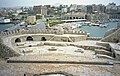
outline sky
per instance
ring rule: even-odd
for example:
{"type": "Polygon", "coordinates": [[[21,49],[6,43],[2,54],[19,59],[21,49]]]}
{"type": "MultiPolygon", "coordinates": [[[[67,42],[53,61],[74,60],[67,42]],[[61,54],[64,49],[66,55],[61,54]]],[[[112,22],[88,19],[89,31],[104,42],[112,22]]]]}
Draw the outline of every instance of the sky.
{"type": "Polygon", "coordinates": [[[102,4],[107,5],[109,3],[113,2],[117,4],[118,5],[120,5],[120,0],[0,0],[0,7],[9,7],[22,6],[28,6],[41,5],[50,5],[48,4],[53,5],[57,3],[70,5],[71,4],[76,4],[85,5],[98,4],[102,4]]]}

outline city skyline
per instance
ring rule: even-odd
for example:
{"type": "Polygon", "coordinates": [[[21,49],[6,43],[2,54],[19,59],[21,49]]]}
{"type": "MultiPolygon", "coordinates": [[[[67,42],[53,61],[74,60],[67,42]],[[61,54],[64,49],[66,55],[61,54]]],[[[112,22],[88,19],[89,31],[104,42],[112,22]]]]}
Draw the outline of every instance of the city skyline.
{"type": "Polygon", "coordinates": [[[68,0],[70,1],[66,0],[54,0],[56,1],[52,0],[0,0],[0,7],[10,7],[23,6],[29,6],[42,5],[51,5],[60,4],[67,5],[74,4],[85,5],[98,4],[108,5],[108,4],[113,2],[117,4],[118,5],[120,5],[120,1],[118,0],[108,0],[110,1],[106,0],[91,0],[93,1],[89,0],[83,0],[85,1],[81,0],[68,0]]]}

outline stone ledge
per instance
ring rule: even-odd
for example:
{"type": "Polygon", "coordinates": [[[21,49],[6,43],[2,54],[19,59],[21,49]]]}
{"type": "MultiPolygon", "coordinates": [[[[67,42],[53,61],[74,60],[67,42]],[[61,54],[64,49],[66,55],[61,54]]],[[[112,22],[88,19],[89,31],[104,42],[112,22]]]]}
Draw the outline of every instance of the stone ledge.
{"type": "Polygon", "coordinates": [[[96,62],[98,61],[94,62],[87,62],[89,61],[84,62],[80,61],[82,62],[69,61],[29,61],[25,60],[27,61],[23,60],[24,61],[20,60],[7,60],[7,63],[44,63],[49,64],[47,63],[52,64],[83,64],[96,65],[114,65],[108,62],[96,62]]]}

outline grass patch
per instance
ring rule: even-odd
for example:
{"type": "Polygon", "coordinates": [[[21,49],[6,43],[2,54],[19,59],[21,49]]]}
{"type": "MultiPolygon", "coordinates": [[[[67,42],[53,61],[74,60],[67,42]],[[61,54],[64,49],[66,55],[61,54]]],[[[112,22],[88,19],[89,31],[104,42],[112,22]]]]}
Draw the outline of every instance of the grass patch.
{"type": "Polygon", "coordinates": [[[63,21],[59,20],[49,20],[48,22],[46,21],[42,21],[48,23],[49,23],[50,27],[54,26],[55,25],[65,23],[63,21]]]}

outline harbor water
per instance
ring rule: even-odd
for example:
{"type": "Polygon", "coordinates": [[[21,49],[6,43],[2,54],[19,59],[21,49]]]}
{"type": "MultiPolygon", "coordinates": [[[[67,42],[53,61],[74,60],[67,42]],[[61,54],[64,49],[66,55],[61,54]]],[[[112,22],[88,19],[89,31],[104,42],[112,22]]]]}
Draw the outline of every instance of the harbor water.
{"type": "MultiPolygon", "coordinates": [[[[93,37],[103,37],[106,31],[110,29],[115,28],[117,27],[117,23],[113,22],[109,22],[108,24],[109,26],[101,28],[102,27],[94,26],[83,26],[78,29],[80,29],[87,32],[88,33],[90,33],[90,35],[88,36],[93,37]]],[[[0,31],[2,31],[15,25],[13,24],[0,24],[0,31]]],[[[39,25],[39,26],[43,26],[41,25],[39,25]]],[[[38,24],[37,26],[38,28],[38,24]]]]}
{"type": "Polygon", "coordinates": [[[88,36],[93,37],[103,37],[106,31],[110,29],[115,28],[117,27],[117,23],[115,22],[109,22],[107,27],[101,27],[103,28],[96,26],[82,26],[80,29],[87,32],[88,33],[90,33],[90,35],[88,36]]]}
{"type": "Polygon", "coordinates": [[[0,24],[0,31],[2,31],[15,25],[13,24],[0,24]]]}

